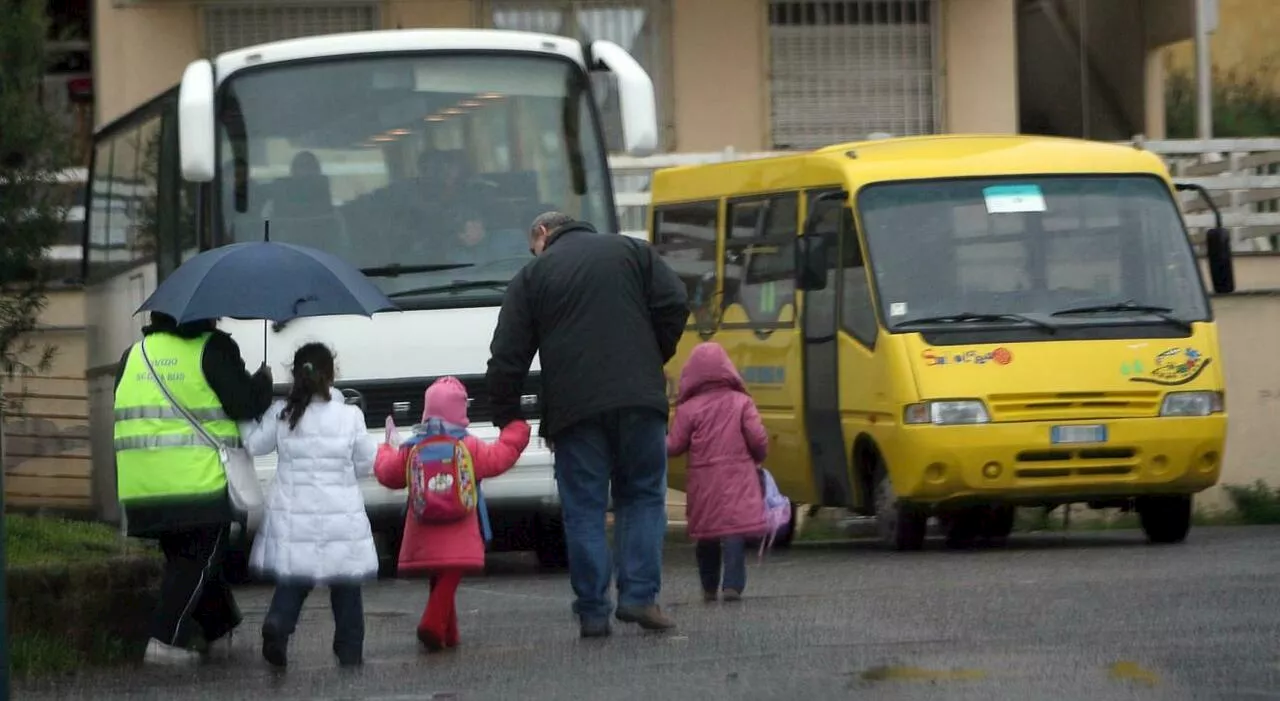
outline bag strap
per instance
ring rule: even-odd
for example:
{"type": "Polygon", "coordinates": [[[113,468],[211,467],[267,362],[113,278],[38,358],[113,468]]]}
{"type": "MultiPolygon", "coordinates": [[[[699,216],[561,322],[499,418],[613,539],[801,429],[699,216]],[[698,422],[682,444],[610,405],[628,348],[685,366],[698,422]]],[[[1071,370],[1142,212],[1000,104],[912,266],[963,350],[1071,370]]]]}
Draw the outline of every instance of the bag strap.
{"type": "Polygon", "coordinates": [[[207,444],[221,453],[225,452],[227,447],[208,432],[198,420],[181,404],[175,398],[150,360],[146,348],[146,338],[144,338],[139,345],[143,360],[152,378],[157,384],[168,401],[184,418],[188,423],[207,444]]]}

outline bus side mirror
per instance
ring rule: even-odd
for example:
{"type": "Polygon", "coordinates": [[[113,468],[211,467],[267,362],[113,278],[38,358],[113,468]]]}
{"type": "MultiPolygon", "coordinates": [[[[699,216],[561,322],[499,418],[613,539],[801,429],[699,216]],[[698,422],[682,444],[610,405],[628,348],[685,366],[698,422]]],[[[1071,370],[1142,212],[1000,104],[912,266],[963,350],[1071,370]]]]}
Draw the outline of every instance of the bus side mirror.
{"type": "Polygon", "coordinates": [[[825,237],[818,234],[808,234],[798,238],[796,248],[796,288],[802,290],[821,290],[825,288],[827,283],[827,249],[825,237]]]}
{"type": "Polygon", "coordinates": [[[616,43],[605,40],[595,40],[588,46],[592,70],[596,69],[595,62],[615,75],[617,79],[625,150],[629,155],[640,157],[652,154],[658,147],[658,129],[654,89],[652,80],[642,66],[624,49],[616,43]]]}
{"type": "Polygon", "coordinates": [[[210,182],[214,179],[216,161],[214,111],[214,71],[210,61],[202,59],[190,63],[184,72],[179,93],[178,104],[181,169],[184,179],[190,182],[210,182]]]}
{"type": "Polygon", "coordinates": [[[1230,236],[1229,232],[1225,228],[1219,227],[1214,227],[1206,231],[1205,241],[1209,271],[1213,289],[1215,293],[1224,294],[1234,292],[1235,288],[1234,272],[1230,236]]]}

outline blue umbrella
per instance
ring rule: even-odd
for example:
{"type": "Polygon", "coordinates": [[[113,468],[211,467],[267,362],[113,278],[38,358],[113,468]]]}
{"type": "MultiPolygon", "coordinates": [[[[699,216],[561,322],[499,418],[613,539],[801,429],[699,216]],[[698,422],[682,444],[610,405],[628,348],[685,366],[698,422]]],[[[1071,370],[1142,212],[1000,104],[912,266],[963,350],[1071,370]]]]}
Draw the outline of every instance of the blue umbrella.
{"type": "Polygon", "coordinates": [[[305,316],[372,315],[377,312],[398,310],[395,304],[355,267],[332,255],[312,248],[284,243],[263,241],[232,244],[202,253],[183,264],[160,285],[138,310],[164,313],[181,322],[218,318],[257,319],[281,322],[305,316]]]}

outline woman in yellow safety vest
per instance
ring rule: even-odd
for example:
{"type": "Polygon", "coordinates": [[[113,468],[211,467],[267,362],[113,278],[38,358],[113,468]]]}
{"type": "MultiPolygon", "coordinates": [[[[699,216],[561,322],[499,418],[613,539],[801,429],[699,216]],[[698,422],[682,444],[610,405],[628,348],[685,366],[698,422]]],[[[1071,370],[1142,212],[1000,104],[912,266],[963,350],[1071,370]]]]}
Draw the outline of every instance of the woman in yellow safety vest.
{"type": "Polygon", "coordinates": [[[154,381],[153,370],[177,402],[198,420],[208,433],[233,446],[240,440],[236,422],[257,419],[271,403],[272,376],[265,364],[253,376],[248,373],[236,342],[210,319],[180,324],[167,314],[151,313],[151,324],[143,329],[144,340],[131,346],[122,358],[116,380],[114,410],[114,443],[117,471],[117,492],[129,535],[158,540],[167,560],[145,660],[150,663],[179,664],[199,660],[192,648],[193,633],[199,629],[211,652],[229,650],[231,633],[242,618],[222,571],[232,515],[223,469],[216,450],[207,445],[154,381]]]}

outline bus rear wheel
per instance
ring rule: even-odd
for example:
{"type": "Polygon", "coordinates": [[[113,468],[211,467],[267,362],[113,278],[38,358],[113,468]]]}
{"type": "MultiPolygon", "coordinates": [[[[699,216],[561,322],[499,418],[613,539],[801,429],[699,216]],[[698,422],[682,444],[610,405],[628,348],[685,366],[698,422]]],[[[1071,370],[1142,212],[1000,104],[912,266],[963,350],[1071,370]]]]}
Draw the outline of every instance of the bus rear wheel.
{"type": "Polygon", "coordinates": [[[877,472],[875,494],[875,514],[877,527],[881,540],[887,545],[901,551],[918,550],[923,547],[927,528],[928,516],[923,510],[901,501],[895,495],[888,473],[882,468],[877,472]]]}
{"type": "Polygon", "coordinates": [[[1187,495],[1143,497],[1138,499],[1136,506],[1143,531],[1151,543],[1162,544],[1172,544],[1184,541],[1190,529],[1192,517],[1192,497],[1187,495]]]}

